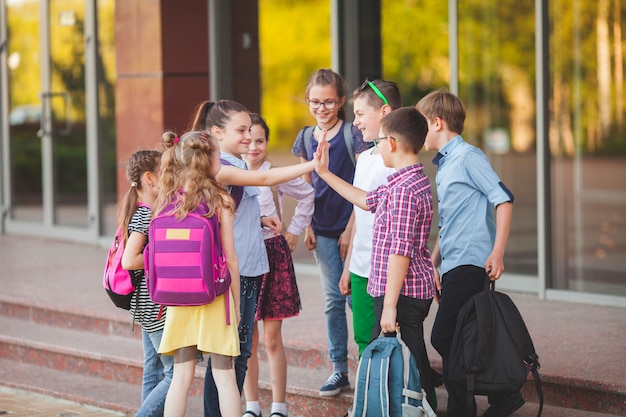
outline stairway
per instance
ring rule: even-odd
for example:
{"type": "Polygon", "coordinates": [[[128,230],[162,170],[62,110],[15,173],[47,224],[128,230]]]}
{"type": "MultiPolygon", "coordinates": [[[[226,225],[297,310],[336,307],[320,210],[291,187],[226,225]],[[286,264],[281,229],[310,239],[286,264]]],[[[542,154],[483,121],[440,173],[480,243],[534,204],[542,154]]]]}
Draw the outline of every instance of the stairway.
{"type": "MultiPolygon", "coordinates": [[[[37,393],[119,412],[132,416],[140,404],[142,368],[142,350],[139,327],[133,331],[130,319],[122,320],[97,317],[72,312],[62,308],[51,308],[0,299],[0,385],[37,393]]],[[[352,390],[331,398],[319,398],[318,388],[328,375],[329,364],[325,347],[293,342],[287,344],[288,370],[287,401],[291,417],[320,416],[343,416],[351,404],[352,390]]],[[[205,363],[199,363],[188,404],[187,416],[202,416],[202,389],[205,363]]],[[[260,400],[266,413],[272,400],[265,353],[261,344],[260,351],[260,400]]],[[[598,417],[606,414],[547,405],[544,409],[544,416],[598,417]]],[[[537,415],[538,405],[528,402],[516,415],[530,417],[537,415]]],[[[532,384],[525,386],[525,397],[532,401],[532,384]]],[[[445,390],[438,389],[439,402],[445,405],[445,390]]],[[[479,411],[488,407],[484,398],[478,397],[479,411]]],[[[351,356],[350,365],[352,376],[356,366],[355,359],[351,356]]],[[[551,384],[547,383],[547,392],[551,392],[551,384]]],[[[570,390],[570,400],[575,396],[570,390]]]]}
{"type": "MultiPolygon", "coordinates": [[[[141,387],[142,350],[139,328],[133,332],[128,312],[115,308],[105,294],[100,281],[106,249],[91,246],[49,240],[0,235],[0,385],[77,402],[132,415],[139,406],[141,387]]],[[[540,371],[546,397],[545,417],[591,417],[611,415],[626,415],[626,352],[623,347],[626,331],[623,308],[597,306],[538,299],[535,295],[514,294],[512,298],[518,306],[532,335],[542,366],[540,371]]],[[[287,397],[290,417],[342,417],[352,402],[352,392],[348,391],[335,398],[320,398],[317,391],[329,375],[330,367],[326,343],[322,293],[316,266],[302,262],[295,266],[304,309],[299,316],[284,322],[283,335],[289,363],[287,397]]],[[[188,404],[187,416],[202,416],[203,364],[198,364],[196,377],[188,404]]],[[[260,398],[264,414],[268,417],[271,397],[265,353],[260,347],[260,398]]],[[[523,389],[527,404],[516,413],[515,417],[535,417],[538,409],[533,386],[530,380],[523,389]]],[[[356,347],[350,342],[350,379],[353,384],[356,365],[356,347]]],[[[436,311],[434,306],[425,323],[425,333],[429,334],[436,311]]],[[[427,343],[433,366],[440,367],[439,357],[427,343]]],[[[445,408],[446,392],[440,389],[437,393],[440,409],[445,408]]],[[[479,416],[487,406],[484,397],[477,397],[479,416]]]]}
{"type": "MultiPolygon", "coordinates": [[[[0,300],[0,384],[19,389],[35,392],[132,415],[140,405],[142,370],[142,351],[140,327],[136,326],[133,332],[131,320],[119,321],[89,316],[59,309],[53,309],[0,300]]],[[[343,416],[351,403],[351,393],[332,398],[321,399],[318,394],[318,381],[323,381],[328,375],[328,362],[323,351],[315,348],[303,346],[287,346],[287,353],[289,360],[289,384],[287,400],[293,416],[332,415],[343,416]]],[[[187,415],[202,416],[202,389],[206,363],[197,364],[196,375],[189,398],[187,415]]],[[[261,344],[260,349],[260,402],[266,406],[272,402],[265,353],[261,344]]],[[[356,366],[352,360],[352,369],[356,366]]]]}

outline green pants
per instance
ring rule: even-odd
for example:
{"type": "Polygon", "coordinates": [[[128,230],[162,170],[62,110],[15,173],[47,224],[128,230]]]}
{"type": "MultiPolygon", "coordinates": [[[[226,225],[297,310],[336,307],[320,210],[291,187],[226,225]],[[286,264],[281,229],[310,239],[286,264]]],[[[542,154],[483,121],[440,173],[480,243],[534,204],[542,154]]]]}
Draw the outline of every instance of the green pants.
{"type": "Polygon", "coordinates": [[[368,279],[352,273],[350,273],[351,283],[352,302],[353,324],[354,339],[359,348],[359,358],[363,351],[372,339],[372,330],[374,326],[375,317],[374,312],[374,300],[367,292],[368,279]]]}

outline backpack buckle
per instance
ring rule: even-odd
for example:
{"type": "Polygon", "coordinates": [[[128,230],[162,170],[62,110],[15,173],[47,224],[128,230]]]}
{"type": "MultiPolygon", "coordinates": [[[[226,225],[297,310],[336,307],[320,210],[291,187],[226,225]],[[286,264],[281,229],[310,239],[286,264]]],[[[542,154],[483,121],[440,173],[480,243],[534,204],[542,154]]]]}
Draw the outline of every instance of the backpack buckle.
{"type": "Polygon", "coordinates": [[[529,356],[525,358],[523,362],[528,369],[540,369],[540,365],[538,360],[538,356],[535,354],[529,356]]]}

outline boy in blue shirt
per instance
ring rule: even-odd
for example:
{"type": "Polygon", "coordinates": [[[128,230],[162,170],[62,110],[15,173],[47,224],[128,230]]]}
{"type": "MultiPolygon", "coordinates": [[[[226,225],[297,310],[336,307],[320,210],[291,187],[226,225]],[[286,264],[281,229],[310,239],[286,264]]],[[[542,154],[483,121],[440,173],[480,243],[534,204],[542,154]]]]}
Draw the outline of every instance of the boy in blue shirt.
{"type": "MultiPolygon", "coordinates": [[[[438,199],[439,231],[436,245],[432,252],[432,262],[435,267],[439,266],[440,272],[435,269],[435,282],[441,297],[431,336],[431,343],[442,357],[444,381],[449,395],[447,411],[447,417],[476,417],[476,403],[469,411],[466,406],[466,387],[453,384],[448,378],[447,365],[458,314],[463,305],[474,295],[483,290],[486,273],[492,281],[499,279],[504,271],[503,257],[511,223],[514,197],[492,169],[487,158],[481,150],[465,142],[461,136],[464,126],[465,110],[460,98],[441,88],[429,94],[417,103],[416,108],[427,118],[429,130],[425,142],[425,149],[439,151],[433,161],[437,167],[436,182],[438,199]]],[[[482,417],[508,417],[525,403],[521,395],[517,392],[489,398],[490,407],[482,417]]]]}

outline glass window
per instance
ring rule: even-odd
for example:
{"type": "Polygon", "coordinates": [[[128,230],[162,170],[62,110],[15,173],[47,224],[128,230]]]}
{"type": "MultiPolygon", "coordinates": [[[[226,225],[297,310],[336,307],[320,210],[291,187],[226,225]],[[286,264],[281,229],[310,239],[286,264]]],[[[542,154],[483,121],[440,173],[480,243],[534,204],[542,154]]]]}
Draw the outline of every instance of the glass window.
{"type": "Polygon", "coordinates": [[[537,259],[537,208],[535,88],[534,0],[458,0],[459,29],[459,95],[466,107],[467,116],[463,136],[465,140],[481,148],[486,154],[496,172],[515,196],[514,214],[505,257],[506,272],[535,276],[538,270],[537,259]]]}
{"type": "Polygon", "coordinates": [[[594,2],[558,0],[550,2],[549,16],[550,22],[550,146],[552,161],[552,209],[553,271],[551,288],[624,296],[626,292],[626,176],[626,114],[624,106],[624,75],[623,26],[624,6],[621,1],[600,0],[594,2]]]}

